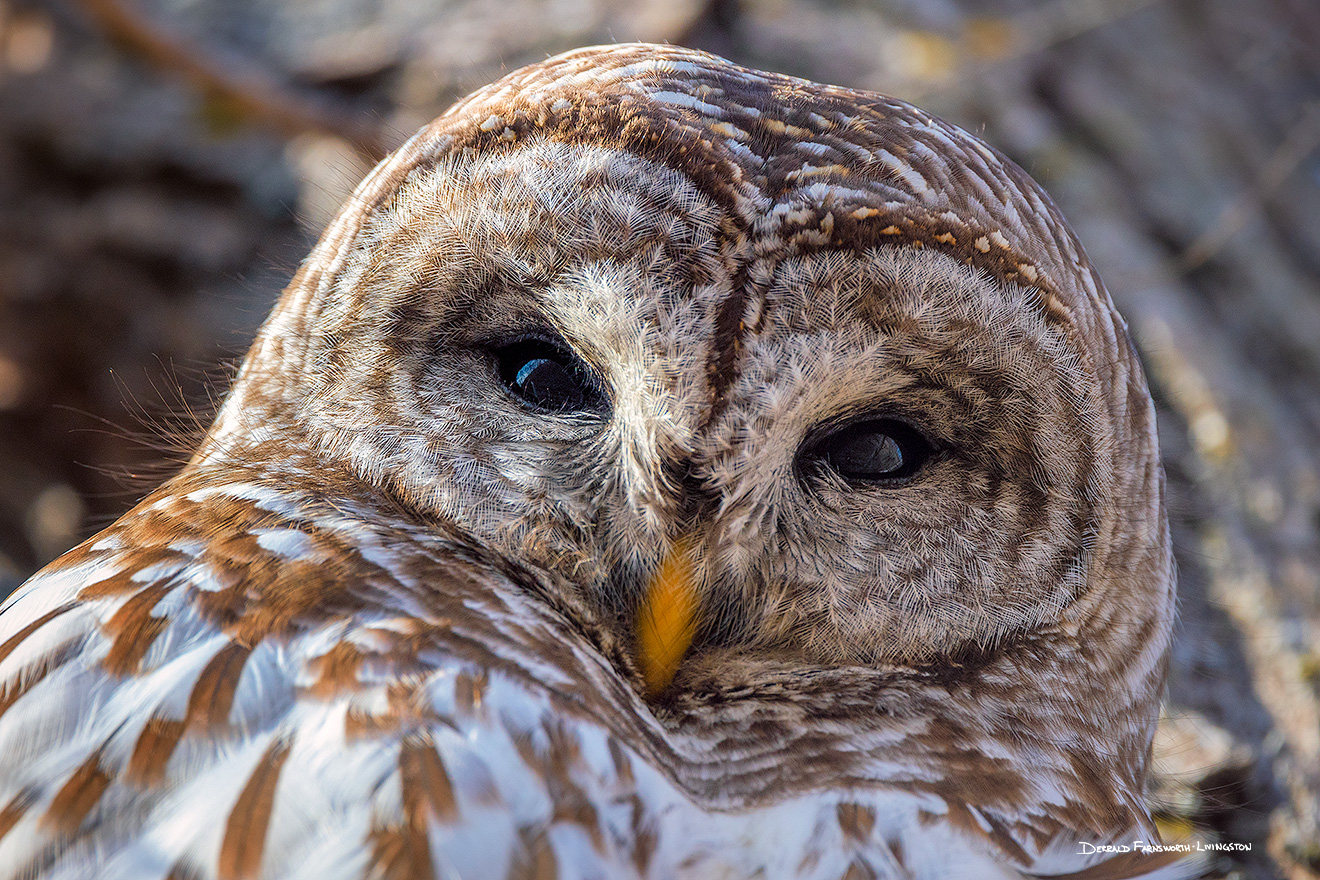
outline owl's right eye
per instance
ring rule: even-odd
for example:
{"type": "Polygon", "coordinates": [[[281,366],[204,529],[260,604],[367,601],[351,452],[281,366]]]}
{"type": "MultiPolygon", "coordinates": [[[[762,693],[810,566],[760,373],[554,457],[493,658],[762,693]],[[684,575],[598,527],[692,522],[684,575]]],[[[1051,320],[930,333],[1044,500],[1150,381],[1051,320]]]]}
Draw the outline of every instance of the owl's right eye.
{"type": "Polygon", "coordinates": [[[606,399],[599,382],[585,363],[561,345],[541,338],[524,338],[496,347],[494,353],[500,378],[510,392],[534,408],[550,413],[598,412],[605,407],[606,399]]]}

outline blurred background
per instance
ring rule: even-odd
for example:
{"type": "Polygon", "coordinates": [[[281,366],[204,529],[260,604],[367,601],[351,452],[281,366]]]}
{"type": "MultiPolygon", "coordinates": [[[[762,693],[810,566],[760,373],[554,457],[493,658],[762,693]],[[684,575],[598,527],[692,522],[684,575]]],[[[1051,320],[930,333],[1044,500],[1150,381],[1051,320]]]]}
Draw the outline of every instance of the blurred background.
{"type": "Polygon", "coordinates": [[[324,0],[0,0],[0,597],[42,564],[111,521],[178,466],[267,310],[340,201],[377,158],[460,96],[518,66],[579,45],[626,40],[667,41],[709,50],[745,64],[903,97],[985,137],[1023,165],[1062,205],[1131,325],[1156,394],[1181,576],[1180,619],[1153,794],[1167,839],[1250,843],[1251,851],[1212,859],[1214,877],[1320,878],[1320,16],[1316,0],[324,0]]]}

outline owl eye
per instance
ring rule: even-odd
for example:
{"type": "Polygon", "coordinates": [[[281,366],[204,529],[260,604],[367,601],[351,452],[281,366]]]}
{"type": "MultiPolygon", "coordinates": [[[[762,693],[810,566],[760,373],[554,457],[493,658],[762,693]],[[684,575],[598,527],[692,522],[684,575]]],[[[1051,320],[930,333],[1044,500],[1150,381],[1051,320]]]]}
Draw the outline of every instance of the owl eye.
{"type": "Polygon", "coordinates": [[[598,411],[604,407],[605,399],[599,384],[585,363],[561,345],[539,338],[519,339],[494,349],[500,379],[512,393],[536,409],[556,413],[598,411]]]}
{"type": "Polygon", "coordinates": [[[802,454],[807,463],[828,468],[847,480],[882,482],[903,480],[915,474],[934,454],[934,447],[922,434],[908,424],[894,419],[881,418],[849,422],[831,429],[821,437],[809,441],[802,454]]]}

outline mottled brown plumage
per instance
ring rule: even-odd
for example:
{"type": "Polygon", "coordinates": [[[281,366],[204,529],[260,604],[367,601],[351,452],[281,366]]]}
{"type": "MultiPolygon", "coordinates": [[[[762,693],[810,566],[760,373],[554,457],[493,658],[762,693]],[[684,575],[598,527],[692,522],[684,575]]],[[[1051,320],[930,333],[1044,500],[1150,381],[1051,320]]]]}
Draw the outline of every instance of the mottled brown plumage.
{"type": "Polygon", "coordinates": [[[323,236],[260,333],[214,426],[182,473],[19,590],[0,618],[0,874],[17,876],[370,877],[730,876],[859,877],[1186,876],[1188,869],[1156,856],[1079,854],[1079,844],[1158,839],[1142,792],[1170,637],[1173,577],[1150,398],[1123,323],[1064,220],[1029,177],[977,139],[896,99],[752,71],[688,49],[637,45],[580,50],[516,72],[457,104],[371,173],[323,236]]]}

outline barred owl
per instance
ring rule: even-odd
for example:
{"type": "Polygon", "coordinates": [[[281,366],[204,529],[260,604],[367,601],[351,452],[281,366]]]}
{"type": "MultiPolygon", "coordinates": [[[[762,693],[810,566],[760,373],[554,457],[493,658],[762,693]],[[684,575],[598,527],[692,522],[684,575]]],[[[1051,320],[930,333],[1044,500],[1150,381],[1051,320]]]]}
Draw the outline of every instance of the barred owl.
{"type": "Polygon", "coordinates": [[[1158,839],[1142,793],[1169,642],[1174,587],[1151,400],[1123,322],[1056,207],[1020,169],[972,136],[898,100],[742,68],[703,53],[668,46],[620,45],[575,51],[516,72],[460,102],[371,172],[334,220],[265,323],[210,431],[184,469],[117,522],[32,578],[4,606],[0,628],[0,876],[143,878],[869,877],[1182,876],[1183,868],[1160,857],[1099,851],[1094,845],[1158,839]]]}

